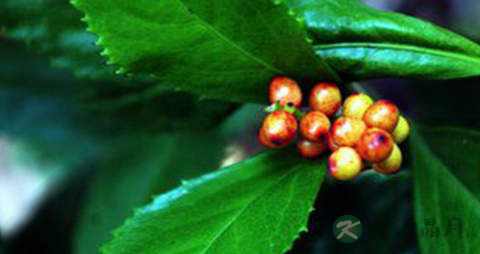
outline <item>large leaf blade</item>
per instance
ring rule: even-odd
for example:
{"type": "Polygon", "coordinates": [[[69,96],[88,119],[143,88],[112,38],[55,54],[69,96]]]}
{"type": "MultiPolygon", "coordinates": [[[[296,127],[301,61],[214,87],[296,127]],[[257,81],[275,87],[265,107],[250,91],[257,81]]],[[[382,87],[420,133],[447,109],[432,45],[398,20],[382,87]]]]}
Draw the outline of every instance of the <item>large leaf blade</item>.
{"type": "Polygon", "coordinates": [[[287,250],[298,233],[306,228],[307,218],[325,173],[325,162],[321,168],[317,161],[307,161],[285,150],[265,153],[227,168],[190,181],[182,186],[156,198],[153,203],[136,211],[135,215],[115,232],[115,238],[103,247],[103,253],[246,253],[279,253],[287,250]]]}
{"type": "MultiPolygon", "coordinates": [[[[419,231],[427,227],[424,220],[434,218],[440,230],[440,235],[438,239],[432,239],[419,234],[420,247],[424,253],[476,253],[480,242],[477,236],[477,226],[480,219],[480,197],[477,185],[480,178],[480,161],[476,156],[480,147],[480,134],[475,132],[462,129],[438,129],[432,131],[428,131],[426,136],[432,143],[432,149],[419,137],[419,133],[415,130],[412,139],[412,157],[415,181],[414,188],[415,208],[417,228],[419,231]],[[448,229],[449,219],[459,218],[463,221],[462,238],[459,234],[460,228],[451,232],[446,236],[444,235],[448,229]],[[456,144],[452,150],[451,144],[456,144]],[[441,158],[445,159],[444,163],[441,158]]],[[[452,225],[458,225],[458,221],[451,221],[452,225]]]]}
{"type": "Polygon", "coordinates": [[[289,5],[296,13],[304,18],[306,26],[314,42],[317,55],[333,68],[345,79],[362,79],[393,76],[402,77],[410,77],[426,79],[447,79],[480,75],[480,46],[473,42],[448,30],[418,19],[397,13],[375,10],[356,0],[288,0],[289,5]]]}
{"type": "Polygon", "coordinates": [[[119,72],[153,73],[160,79],[170,81],[178,89],[194,92],[206,97],[245,102],[266,102],[266,84],[273,76],[283,74],[304,80],[323,78],[335,78],[335,74],[318,60],[307,40],[305,31],[300,23],[292,16],[288,15],[288,9],[282,1],[261,0],[251,1],[230,0],[226,1],[209,1],[171,0],[158,2],[153,0],[137,2],[113,0],[105,1],[83,0],[74,0],[74,4],[87,15],[85,19],[91,31],[99,35],[99,44],[105,47],[104,53],[112,63],[120,66],[119,72]],[[257,92],[263,88],[265,93],[257,92]]]}

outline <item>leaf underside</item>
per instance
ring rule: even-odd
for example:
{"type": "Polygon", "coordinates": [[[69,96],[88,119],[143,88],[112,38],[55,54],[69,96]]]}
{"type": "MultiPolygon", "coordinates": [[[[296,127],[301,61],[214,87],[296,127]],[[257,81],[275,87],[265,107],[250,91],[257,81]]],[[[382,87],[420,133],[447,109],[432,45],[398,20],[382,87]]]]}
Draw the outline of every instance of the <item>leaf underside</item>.
{"type": "MultiPolygon", "coordinates": [[[[480,148],[480,133],[469,130],[454,128],[438,128],[425,131],[425,138],[429,141],[430,147],[419,137],[416,128],[412,134],[411,152],[414,172],[414,195],[416,220],[418,232],[427,227],[424,220],[434,218],[440,230],[440,235],[438,239],[419,235],[420,247],[423,253],[478,253],[478,247],[480,243],[478,236],[478,223],[480,219],[480,190],[477,185],[480,180],[480,159],[477,155],[480,148]],[[449,219],[460,218],[463,222],[462,239],[459,235],[459,230],[452,230],[446,237],[449,219]]],[[[458,221],[454,220],[452,225],[457,225],[458,221]]]]}

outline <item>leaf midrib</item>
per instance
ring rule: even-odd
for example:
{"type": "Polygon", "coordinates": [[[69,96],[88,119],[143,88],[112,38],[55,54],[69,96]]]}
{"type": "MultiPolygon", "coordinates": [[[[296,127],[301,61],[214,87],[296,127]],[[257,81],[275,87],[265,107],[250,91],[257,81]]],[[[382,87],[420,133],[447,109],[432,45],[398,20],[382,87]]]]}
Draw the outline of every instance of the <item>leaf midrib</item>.
{"type": "Polygon", "coordinates": [[[174,0],[172,1],[177,1],[183,8],[186,13],[189,13],[196,18],[201,25],[219,38],[224,41],[231,46],[247,57],[250,58],[264,66],[268,69],[274,72],[278,73],[282,73],[285,72],[275,67],[268,63],[264,60],[255,56],[251,53],[241,47],[231,40],[231,39],[224,35],[214,27],[197,14],[191,11],[185,3],[181,0],[174,0]]]}
{"type": "Polygon", "coordinates": [[[245,211],[249,206],[260,198],[264,196],[262,195],[281,182],[284,179],[291,174],[296,171],[297,167],[293,167],[286,173],[266,188],[259,192],[259,194],[255,197],[250,200],[244,207],[239,210],[237,214],[235,214],[227,224],[216,234],[208,244],[206,247],[200,254],[206,254],[220,237],[229,229],[232,225],[245,211]]]}
{"type": "Polygon", "coordinates": [[[466,62],[469,62],[480,65],[480,58],[478,58],[463,54],[446,51],[444,50],[421,47],[413,45],[408,45],[388,43],[382,43],[360,42],[356,42],[352,43],[346,42],[348,43],[339,43],[318,45],[314,45],[315,51],[333,49],[340,48],[369,48],[386,49],[402,51],[408,51],[421,54],[427,54],[456,59],[466,62]]]}

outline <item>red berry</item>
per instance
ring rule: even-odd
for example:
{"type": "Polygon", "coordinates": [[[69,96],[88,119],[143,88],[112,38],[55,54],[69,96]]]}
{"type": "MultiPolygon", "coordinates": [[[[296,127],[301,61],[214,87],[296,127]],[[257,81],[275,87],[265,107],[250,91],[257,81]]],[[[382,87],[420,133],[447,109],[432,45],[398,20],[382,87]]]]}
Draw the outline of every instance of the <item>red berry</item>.
{"type": "Polygon", "coordinates": [[[365,124],[369,127],[373,128],[373,127],[382,129],[391,132],[395,129],[399,118],[399,111],[397,107],[391,102],[386,100],[379,100],[370,106],[365,113],[363,117],[365,124]]]}
{"type": "Polygon", "coordinates": [[[338,110],[341,104],[341,94],[339,89],[337,85],[329,83],[321,82],[323,83],[317,83],[313,88],[310,95],[309,100],[309,104],[312,109],[322,112],[329,117],[334,115],[338,110]]]}
{"type": "Polygon", "coordinates": [[[298,150],[303,157],[308,158],[314,158],[319,156],[325,152],[327,148],[327,147],[326,143],[322,142],[323,143],[312,142],[305,139],[302,139],[297,142],[297,146],[298,150]]]}
{"type": "Polygon", "coordinates": [[[324,113],[317,111],[311,111],[302,118],[300,122],[300,130],[303,137],[308,140],[314,142],[318,142],[322,143],[327,141],[329,129],[331,124],[329,119],[324,113]]]}
{"type": "Polygon", "coordinates": [[[366,160],[374,163],[379,162],[385,159],[389,156],[393,149],[394,143],[393,139],[388,132],[378,128],[370,128],[365,131],[357,143],[356,148],[361,157],[366,160]]]}
{"type": "Polygon", "coordinates": [[[301,106],[302,99],[302,95],[301,90],[297,83],[293,80],[287,77],[281,77],[276,77],[272,79],[269,90],[270,102],[274,103],[279,100],[279,106],[291,105],[297,107],[297,108],[301,106]]]}
{"type": "Polygon", "coordinates": [[[260,142],[268,147],[271,145],[275,148],[283,147],[291,143],[295,138],[296,133],[298,128],[297,122],[294,116],[286,111],[282,110],[270,113],[265,119],[261,128],[259,136],[260,142]],[[262,133],[265,139],[263,140],[261,136],[262,133]]]}
{"type": "Polygon", "coordinates": [[[367,128],[364,122],[360,119],[353,118],[347,117],[341,117],[336,120],[332,126],[331,133],[332,138],[335,144],[342,146],[354,146],[360,138],[363,133],[367,128]]]}
{"type": "Polygon", "coordinates": [[[353,178],[358,175],[362,168],[362,160],[358,153],[352,148],[348,147],[341,147],[330,156],[328,166],[329,171],[333,177],[339,180],[349,180],[353,178]]]}
{"type": "Polygon", "coordinates": [[[340,148],[340,146],[337,146],[339,145],[335,143],[333,139],[331,134],[329,135],[328,136],[327,141],[328,147],[330,150],[330,151],[334,152],[340,148]]]}

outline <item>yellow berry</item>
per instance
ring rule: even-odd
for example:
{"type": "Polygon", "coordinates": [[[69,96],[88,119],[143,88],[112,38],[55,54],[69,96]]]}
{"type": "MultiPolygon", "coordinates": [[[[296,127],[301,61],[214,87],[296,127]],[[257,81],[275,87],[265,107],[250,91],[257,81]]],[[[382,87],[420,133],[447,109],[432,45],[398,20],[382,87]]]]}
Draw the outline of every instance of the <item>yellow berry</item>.
{"type": "Polygon", "coordinates": [[[362,168],[362,160],[359,154],[353,148],[347,147],[341,147],[330,156],[329,161],[329,171],[333,177],[339,180],[343,181],[352,179],[359,174],[362,168]]]}
{"type": "Polygon", "coordinates": [[[402,116],[401,115],[396,126],[392,134],[393,137],[396,143],[400,144],[401,143],[408,137],[410,131],[410,127],[408,121],[402,116]]]}
{"type": "Polygon", "coordinates": [[[309,104],[312,109],[318,111],[322,112],[329,117],[333,116],[337,112],[341,105],[341,95],[340,90],[337,85],[330,83],[322,82],[316,84],[313,88],[310,94],[309,100],[309,104]]]}
{"type": "Polygon", "coordinates": [[[360,93],[356,93],[349,96],[345,101],[343,105],[342,112],[343,116],[362,119],[362,118],[364,114],[367,110],[373,103],[373,100],[368,95],[360,93]]]}
{"type": "Polygon", "coordinates": [[[398,146],[398,145],[395,144],[393,149],[390,155],[384,160],[378,163],[373,164],[373,169],[378,172],[385,174],[391,174],[396,172],[400,169],[402,162],[402,155],[401,151],[398,146]]]}

